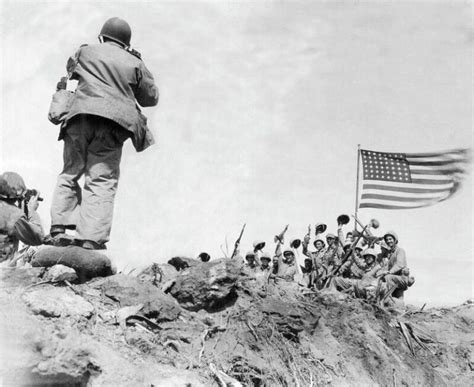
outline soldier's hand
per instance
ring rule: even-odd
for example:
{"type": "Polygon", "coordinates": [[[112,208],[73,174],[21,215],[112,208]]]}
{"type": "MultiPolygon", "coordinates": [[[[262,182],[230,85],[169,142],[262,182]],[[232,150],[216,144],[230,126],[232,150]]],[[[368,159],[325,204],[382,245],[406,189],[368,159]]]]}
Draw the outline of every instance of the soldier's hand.
{"type": "Polygon", "coordinates": [[[38,209],[39,205],[38,199],[40,195],[40,192],[37,192],[36,195],[31,197],[27,205],[29,213],[36,211],[38,209]]]}
{"type": "Polygon", "coordinates": [[[305,244],[308,244],[310,241],[310,235],[305,235],[304,240],[303,240],[305,244]]]}

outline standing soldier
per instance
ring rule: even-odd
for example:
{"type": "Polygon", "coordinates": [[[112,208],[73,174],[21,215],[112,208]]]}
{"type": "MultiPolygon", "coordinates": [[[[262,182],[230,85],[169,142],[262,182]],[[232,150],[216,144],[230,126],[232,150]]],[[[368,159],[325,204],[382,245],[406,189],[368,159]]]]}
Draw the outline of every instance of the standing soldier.
{"type": "Polygon", "coordinates": [[[309,251],[308,247],[310,239],[310,235],[306,235],[303,240],[302,247],[303,245],[303,254],[309,258],[310,258],[312,262],[311,266],[313,271],[314,283],[316,283],[322,276],[327,274],[326,268],[323,264],[323,257],[326,251],[325,248],[325,241],[318,235],[313,243],[316,250],[313,252],[309,251]]]}
{"type": "Polygon", "coordinates": [[[330,272],[329,267],[333,267],[338,265],[343,255],[343,250],[339,242],[340,240],[342,243],[342,240],[331,233],[328,233],[326,236],[327,247],[323,257],[323,263],[330,272]]]}
{"type": "Polygon", "coordinates": [[[0,262],[8,260],[13,262],[18,251],[19,241],[27,245],[38,245],[42,244],[44,234],[40,219],[37,213],[39,194],[37,191],[25,204],[24,195],[27,190],[24,182],[21,176],[14,172],[5,172],[0,177],[0,262]],[[16,204],[20,201],[20,209],[16,204]]]}
{"type": "Polygon", "coordinates": [[[131,30],[127,22],[118,18],[111,18],[103,26],[99,36],[100,44],[87,45],[81,46],[74,56],[67,62],[67,71],[78,83],[70,108],[62,124],[59,139],[64,139],[64,167],[58,178],[51,209],[52,224],[49,243],[54,244],[69,229],[76,229],[76,242],[85,249],[105,249],[105,244],[109,239],[112,221],[114,200],[118,184],[120,163],[123,143],[130,136],[138,152],[153,142],[143,143],[144,132],[146,128],[146,119],[141,113],[137,104],[145,107],[157,105],[159,96],[152,75],[143,62],[138,52],[130,48],[131,30]],[[73,212],[80,205],[80,209],[77,223],[73,218],[73,212]],[[85,176],[83,191],[79,185],[79,178],[85,176]]]}

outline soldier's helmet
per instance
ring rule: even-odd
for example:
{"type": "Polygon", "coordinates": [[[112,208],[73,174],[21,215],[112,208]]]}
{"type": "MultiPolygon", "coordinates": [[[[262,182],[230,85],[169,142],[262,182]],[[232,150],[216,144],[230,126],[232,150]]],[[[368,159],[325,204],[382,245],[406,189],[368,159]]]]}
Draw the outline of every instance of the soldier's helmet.
{"type": "Polygon", "coordinates": [[[384,235],[384,239],[385,241],[387,236],[391,236],[396,240],[394,241],[398,242],[398,236],[396,232],[394,231],[387,231],[384,235]]]}
{"type": "Polygon", "coordinates": [[[22,177],[18,174],[14,172],[4,172],[0,177],[0,197],[6,199],[13,199],[20,198],[26,190],[26,186],[22,177]]]}
{"type": "Polygon", "coordinates": [[[324,239],[320,238],[316,238],[316,239],[313,243],[315,247],[316,245],[316,244],[318,241],[322,243],[324,248],[325,244],[326,246],[326,241],[325,243],[324,239]]]}
{"type": "Polygon", "coordinates": [[[365,258],[367,256],[371,256],[375,258],[377,255],[374,249],[370,248],[367,249],[362,252],[362,256],[365,258]]]}
{"type": "Polygon", "coordinates": [[[128,23],[124,20],[117,17],[114,17],[107,20],[104,24],[100,32],[99,37],[104,37],[116,42],[127,47],[130,46],[131,34],[131,29],[128,23]]]}

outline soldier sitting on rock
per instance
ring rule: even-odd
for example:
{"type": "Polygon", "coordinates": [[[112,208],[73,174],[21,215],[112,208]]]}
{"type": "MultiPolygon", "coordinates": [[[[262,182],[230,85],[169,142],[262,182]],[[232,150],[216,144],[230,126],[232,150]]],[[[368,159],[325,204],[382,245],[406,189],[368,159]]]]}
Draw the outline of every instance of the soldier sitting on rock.
{"type": "Polygon", "coordinates": [[[363,251],[362,255],[365,260],[366,268],[362,277],[353,283],[353,288],[355,296],[360,298],[364,298],[371,299],[375,297],[375,293],[377,286],[378,282],[378,278],[383,268],[376,260],[377,255],[374,249],[369,248],[363,251]]]}
{"type": "Polygon", "coordinates": [[[5,172],[0,177],[0,262],[10,260],[12,264],[16,257],[20,241],[27,245],[41,245],[43,240],[44,234],[40,219],[37,213],[39,194],[38,192],[26,200],[25,195],[27,191],[26,186],[21,176],[14,172],[5,172]]]}
{"type": "Polygon", "coordinates": [[[397,298],[403,298],[403,292],[414,283],[414,277],[410,276],[409,270],[407,266],[406,255],[404,250],[398,246],[398,235],[393,231],[388,231],[383,237],[385,242],[389,249],[387,257],[387,264],[379,274],[385,284],[383,293],[388,297],[392,294],[397,298]]]}

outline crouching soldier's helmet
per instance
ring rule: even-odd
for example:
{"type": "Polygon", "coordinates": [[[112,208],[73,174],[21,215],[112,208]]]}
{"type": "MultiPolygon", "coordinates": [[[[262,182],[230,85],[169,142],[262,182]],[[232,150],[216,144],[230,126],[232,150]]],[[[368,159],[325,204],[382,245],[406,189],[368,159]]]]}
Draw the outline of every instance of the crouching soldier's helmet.
{"type": "Polygon", "coordinates": [[[103,26],[99,34],[99,38],[107,38],[120,44],[127,47],[130,46],[131,33],[131,29],[128,23],[124,20],[117,17],[113,17],[106,21],[103,26]]]}
{"type": "Polygon", "coordinates": [[[0,175],[0,198],[7,199],[16,199],[21,197],[26,190],[26,186],[22,177],[18,174],[14,172],[6,172],[0,175]]]}

